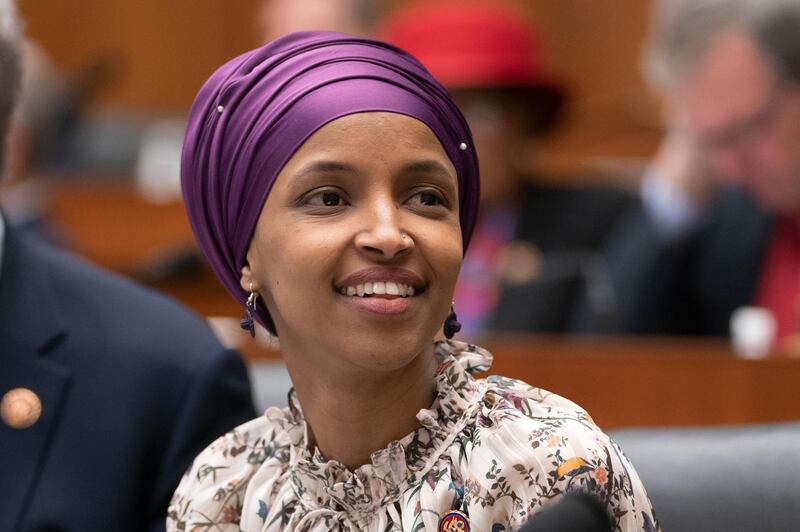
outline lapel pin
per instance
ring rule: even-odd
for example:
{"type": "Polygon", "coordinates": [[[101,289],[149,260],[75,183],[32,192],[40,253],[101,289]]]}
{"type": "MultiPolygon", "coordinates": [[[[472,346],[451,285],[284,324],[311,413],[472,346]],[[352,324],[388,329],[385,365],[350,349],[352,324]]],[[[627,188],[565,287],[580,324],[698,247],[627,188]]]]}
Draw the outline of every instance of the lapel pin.
{"type": "Polygon", "coordinates": [[[439,524],[439,532],[470,532],[470,526],[468,518],[463,512],[453,510],[446,514],[441,520],[439,524]]]}
{"type": "Polygon", "coordinates": [[[40,417],[41,413],[41,401],[37,395],[29,389],[25,388],[16,388],[5,393],[0,401],[0,416],[7,425],[14,429],[24,429],[28,428],[36,423],[40,417]]]}

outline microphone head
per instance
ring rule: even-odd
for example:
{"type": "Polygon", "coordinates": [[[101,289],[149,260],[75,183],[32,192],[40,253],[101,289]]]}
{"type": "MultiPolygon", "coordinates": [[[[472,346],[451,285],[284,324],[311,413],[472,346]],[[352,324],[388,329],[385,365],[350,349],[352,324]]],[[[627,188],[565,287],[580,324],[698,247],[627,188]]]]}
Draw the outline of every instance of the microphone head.
{"type": "Polygon", "coordinates": [[[587,492],[578,492],[566,495],[554,505],[540,512],[521,528],[519,532],[612,532],[611,520],[605,507],[598,498],[587,492]]]}

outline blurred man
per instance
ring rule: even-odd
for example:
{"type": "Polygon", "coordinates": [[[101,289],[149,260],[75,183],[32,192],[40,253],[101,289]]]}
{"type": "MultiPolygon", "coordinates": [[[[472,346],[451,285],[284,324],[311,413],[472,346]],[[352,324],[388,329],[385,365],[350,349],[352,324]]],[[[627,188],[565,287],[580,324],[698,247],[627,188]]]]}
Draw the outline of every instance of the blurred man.
{"type": "MultiPolygon", "coordinates": [[[[167,504],[181,476],[196,454],[218,435],[254,416],[245,367],[236,353],[224,349],[202,321],[169,300],[36,241],[9,224],[0,212],[0,477],[0,531],[163,531],[167,504]]],[[[0,140],[6,136],[19,85],[21,36],[12,1],[0,0],[0,140]]]]}
{"type": "Polygon", "coordinates": [[[617,216],[629,202],[628,196],[618,191],[596,187],[548,186],[530,176],[524,161],[530,160],[531,139],[551,131],[561,114],[562,90],[544,66],[544,55],[537,30],[512,3],[483,0],[428,0],[412,3],[390,16],[383,26],[381,36],[414,54],[452,93],[470,124],[479,158],[481,175],[481,215],[468,253],[465,258],[455,295],[455,308],[468,338],[490,331],[564,331],[571,328],[576,304],[587,293],[593,319],[605,313],[604,285],[596,253],[617,216]]]}
{"type": "Polygon", "coordinates": [[[621,315],[621,330],[628,332],[727,335],[731,314],[737,307],[754,304],[771,310],[778,322],[778,337],[787,337],[800,330],[800,99],[800,3],[795,0],[665,0],[658,6],[645,59],[647,79],[663,94],[670,131],[643,184],[643,209],[631,215],[617,236],[610,252],[621,315]]]}

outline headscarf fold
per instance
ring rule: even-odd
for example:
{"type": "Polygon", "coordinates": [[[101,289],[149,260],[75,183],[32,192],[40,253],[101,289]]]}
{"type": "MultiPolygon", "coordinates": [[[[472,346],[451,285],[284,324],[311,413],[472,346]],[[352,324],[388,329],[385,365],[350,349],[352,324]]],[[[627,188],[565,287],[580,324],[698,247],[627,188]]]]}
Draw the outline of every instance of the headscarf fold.
{"type": "Polygon", "coordinates": [[[271,188],[284,165],[312,134],[331,121],[351,114],[373,111],[394,112],[418,119],[433,131],[453,163],[458,175],[459,210],[464,250],[468,247],[478,210],[479,182],[477,160],[467,123],[445,90],[416,59],[394,46],[378,41],[330,32],[302,32],[288,35],[231,60],[215,72],[201,89],[191,108],[182,154],[181,170],[183,194],[189,219],[201,250],[227,290],[243,305],[248,295],[240,286],[241,272],[256,224],[271,188]]]}

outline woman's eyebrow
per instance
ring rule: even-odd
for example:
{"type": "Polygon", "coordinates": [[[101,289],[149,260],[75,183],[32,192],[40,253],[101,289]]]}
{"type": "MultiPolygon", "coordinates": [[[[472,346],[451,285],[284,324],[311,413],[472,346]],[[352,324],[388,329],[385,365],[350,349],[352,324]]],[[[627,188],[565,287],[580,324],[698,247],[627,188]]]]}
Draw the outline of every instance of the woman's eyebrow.
{"type": "MultiPolygon", "coordinates": [[[[328,160],[321,160],[312,162],[300,168],[293,176],[293,180],[301,180],[321,174],[330,173],[356,173],[355,167],[344,162],[328,160]]],[[[440,162],[431,158],[430,160],[420,160],[407,163],[401,169],[401,173],[408,174],[429,174],[438,175],[444,177],[453,177],[453,172],[440,162]]]]}
{"type": "Polygon", "coordinates": [[[353,172],[354,168],[348,164],[336,161],[326,161],[315,161],[303,167],[295,173],[294,178],[302,178],[321,173],[353,172]]]}
{"type": "Polygon", "coordinates": [[[453,175],[451,171],[444,165],[440,162],[435,160],[423,160],[419,161],[415,161],[407,164],[403,167],[403,171],[407,173],[425,173],[442,174],[449,177],[453,175]]]}

